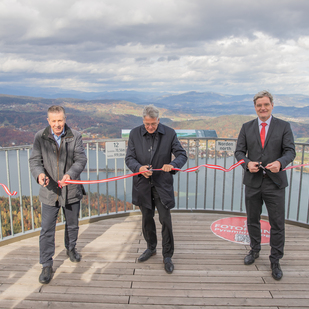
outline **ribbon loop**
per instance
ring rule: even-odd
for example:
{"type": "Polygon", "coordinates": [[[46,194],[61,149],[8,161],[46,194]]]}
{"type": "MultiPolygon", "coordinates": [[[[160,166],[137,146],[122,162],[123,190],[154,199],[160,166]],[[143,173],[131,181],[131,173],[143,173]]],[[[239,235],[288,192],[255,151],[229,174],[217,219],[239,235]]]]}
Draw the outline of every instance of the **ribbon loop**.
{"type": "Polygon", "coordinates": [[[18,192],[14,191],[11,193],[7,187],[7,186],[1,183],[0,184],[4,189],[6,193],[10,196],[14,196],[18,194],[16,193],[18,192]]]}

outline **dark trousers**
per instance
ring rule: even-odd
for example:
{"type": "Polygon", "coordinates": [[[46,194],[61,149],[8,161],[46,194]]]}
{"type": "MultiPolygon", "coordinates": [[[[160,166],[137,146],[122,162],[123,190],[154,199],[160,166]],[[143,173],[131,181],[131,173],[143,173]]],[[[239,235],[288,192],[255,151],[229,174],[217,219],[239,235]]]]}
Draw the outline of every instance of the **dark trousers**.
{"type": "MultiPolygon", "coordinates": [[[[53,256],[55,252],[55,230],[58,213],[60,209],[59,205],[53,206],[47,205],[42,203],[42,220],[40,238],[39,242],[40,246],[40,262],[43,267],[53,265],[53,256]]],[[[65,238],[64,240],[66,249],[71,250],[75,248],[79,230],[78,223],[79,214],[80,208],[80,201],[75,203],[66,205],[63,209],[64,214],[66,222],[65,223],[65,238]]]]}
{"type": "Polygon", "coordinates": [[[262,210],[263,201],[264,201],[268,212],[269,222],[271,227],[270,234],[270,239],[271,253],[269,258],[272,263],[276,262],[283,257],[285,237],[285,189],[279,189],[270,178],[264,178],[260,188],[254,188],[246,186],[245,191],[245,196],[247,216],[247,221],[248,231],[250,238],[250,245],[252,250],[257,252],[261,250],[261,237],[260,218],[262,210]]]}
{"type": "Polygon", "coordinates": [[[151,250],[156,249],[157,244],[156,227],[154,219],[155,211],[155,207],[157,208],[159,216],[159,220],[162,226],[162,253],[163,257],[172,257],[174,252],[174,242],[172,228],[172,223],[170,210],[165,207],[161,202],[160,198],[154,186],[152,188],[151,192],[152,196],[152,209],[141,206],[140,207],[142,214],[142,229],[143,235],[147,243],[147,248],[151,250]]]}

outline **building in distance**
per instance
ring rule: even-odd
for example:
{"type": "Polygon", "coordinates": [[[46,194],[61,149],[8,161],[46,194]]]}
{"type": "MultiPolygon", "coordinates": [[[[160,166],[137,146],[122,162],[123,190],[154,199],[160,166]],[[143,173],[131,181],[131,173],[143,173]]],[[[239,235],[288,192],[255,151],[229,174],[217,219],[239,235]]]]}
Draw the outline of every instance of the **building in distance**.
{"type": "MultiPolygon", "coordinates": [[[[215,130],[175,130],[178,138],[196,138],[194,137],[201,138],[217,138],[217,134],[215,130]]],[[[124,138],[128,138],[131,130],[127,129],[122,129],[121,133],[121,137],[124,138]]]]}

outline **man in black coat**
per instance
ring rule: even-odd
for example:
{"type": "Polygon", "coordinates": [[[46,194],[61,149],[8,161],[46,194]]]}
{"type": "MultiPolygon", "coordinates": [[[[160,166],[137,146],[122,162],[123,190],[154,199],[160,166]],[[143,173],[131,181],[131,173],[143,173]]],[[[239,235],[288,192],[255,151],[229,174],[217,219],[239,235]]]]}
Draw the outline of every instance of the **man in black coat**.
{"type": "Polygon", "coordinates": [[[269,257],[271,263],[272,275],[274,279],[280,280],[283,275],[279,262],[283,255],[285,236],[285,189],[288,185],[286,173],[283,169],[295,158],[295,148],[293,134],[289,123],[272,116],[273,105],[273,97],[268,91],[261,91],[254,96],[254,105],[258,118],[248,122],[243,125],[239,134],[235,154],[238,161],[242,159],[246,162],[243,165],[244,169],[245,199],[246,206],[248,231],[250,238],[250,242],[251,250],[244,260],[245,265],[251,265],[259,255],[261,248],[261,241],[260,218],[264,201],[268,212],[269,222],[271,227],[270,238],[271,253],[269,257]]]}
{"type": "Polygon", "coordinates": [[[132,199],[132,203],[140,207],[142,214],[142,227],[143,235],[147,243],[147,248],[138,259],[139,263],[148,260],[151,256],[156,254],[157,238],[154,217],[156,206],[159,216],[159,220],[162,225],[162,250],[164,266],[167,273],[173,273],[174,267],[171,259],[174,251],[174,243],[170,210],[175,206],[173,183],[173,173],[172,168],[182,168],[187,160],[186,152],[182,147],[178,140],[174,130],[160,123],[159,114],[158,109],[151,105],[144,107],[143,114],[143,125],[134,128],[130,133],[125,161],[129,169],[134,173],[144,171],[145,173],[133,177],[132,199]],[[150,169],[161,169],[163,170],[154,172],[150,169]],[[172,161],[172,153],[175,157],[172,161]]]}

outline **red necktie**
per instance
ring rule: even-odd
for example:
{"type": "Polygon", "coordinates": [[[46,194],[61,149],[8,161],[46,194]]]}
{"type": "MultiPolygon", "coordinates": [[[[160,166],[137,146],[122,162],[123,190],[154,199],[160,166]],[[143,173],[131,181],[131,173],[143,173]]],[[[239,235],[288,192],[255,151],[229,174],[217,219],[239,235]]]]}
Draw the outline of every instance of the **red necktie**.
{"type": "Polygon", "coordinates": [[[261,140],[262,148],[264,148],[265,138],[265,126],[268,124],[266,123],[261,123],[262,127],[260,134],[260,135],[261,140]]]}

